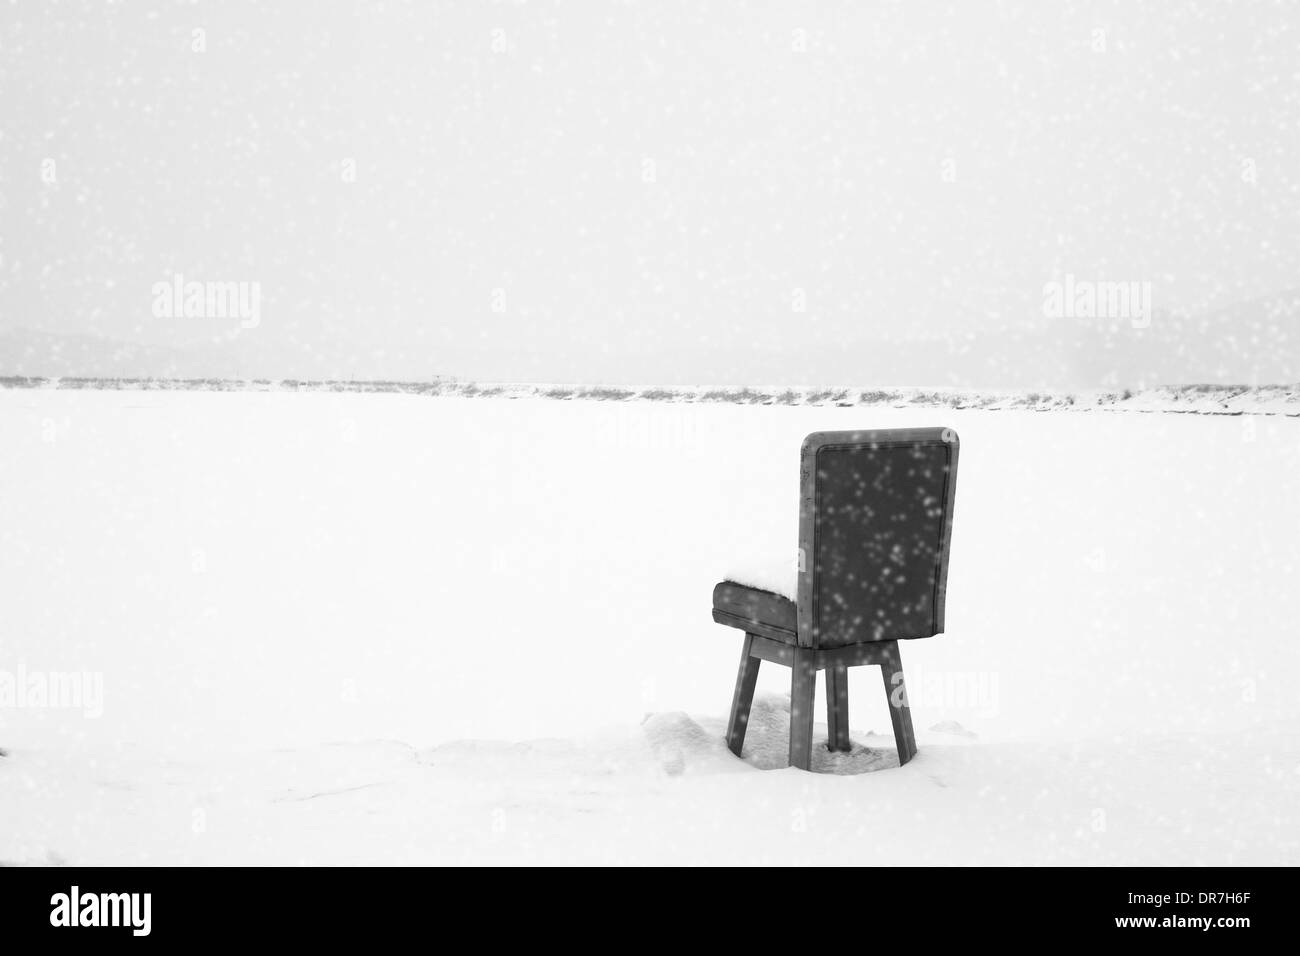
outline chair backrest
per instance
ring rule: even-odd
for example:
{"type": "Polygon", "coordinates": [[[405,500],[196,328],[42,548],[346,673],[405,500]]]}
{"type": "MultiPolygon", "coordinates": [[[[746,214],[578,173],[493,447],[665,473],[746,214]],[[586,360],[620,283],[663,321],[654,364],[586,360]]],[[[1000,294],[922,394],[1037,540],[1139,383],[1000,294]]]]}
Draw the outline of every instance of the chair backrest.
{"type": "Polygon", "coordinates": [[[803,443],[801,459],[800,560],[798,583],[798,641],[803,646],[827,648],[870,642],[928,637],[943,632],[945,595],[959,447],[958,435],[951,428],[932,428],[812,433],[803,443]]]}

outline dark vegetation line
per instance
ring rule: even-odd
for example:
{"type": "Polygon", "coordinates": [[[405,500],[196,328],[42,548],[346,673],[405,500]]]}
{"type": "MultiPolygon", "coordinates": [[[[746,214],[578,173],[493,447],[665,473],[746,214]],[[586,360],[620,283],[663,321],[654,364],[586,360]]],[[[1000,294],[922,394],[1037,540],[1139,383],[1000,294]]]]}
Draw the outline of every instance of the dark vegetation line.
{"type": "Polygon", "coordinates": [[[587,401],[736,404],[778,406],[873,406],[1003,410],[1104,410],[1216,415],[1262,415],[1300,417],[1300,386],[1185,385],[1133,390],[1078,392],[952,390],[912,388],[842,388],[808,387],[767,389],[748,387],[627,388],[607,386],[489,383],[436,380],[430,382],[268,379],[169,379],[0,376],[0,388],[20,389],[165,391],[394,393],[469,398],[544,398],[560,401],[587,401]]]}

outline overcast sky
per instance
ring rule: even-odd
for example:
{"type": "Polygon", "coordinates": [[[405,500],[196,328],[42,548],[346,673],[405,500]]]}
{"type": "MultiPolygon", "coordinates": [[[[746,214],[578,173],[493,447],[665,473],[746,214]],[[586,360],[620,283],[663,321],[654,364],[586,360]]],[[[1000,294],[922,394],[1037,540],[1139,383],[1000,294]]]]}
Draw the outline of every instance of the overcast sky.
{"type": "Polygon", "coordinates": [[[99,348],[51,345],[55,336],[94,336],[143,346],[144,374],[166,374],[180,353],[187,373],[638,382],[856,381],[852,384],[1078,384],[1089,378],[1296,378],[1295,310],[1276,309],[1300,288],[1300,13],[1290,4],[892,2],[223,3],[203,4],[21,3],[0,5],[0,335],[0,373],[72,371],[45,351],[99,348]],[[1149,329],[1044,315],[1044,283],[1065,277],[1150,282],[1156,315],[1149,329]],[[189,280],[258,283],[259,320],[155,315],[153,286],[179,273],[189,280]],[[1221,333],[1176,319],[1224,310],[1254,330],[1225,352],[1221,333]]]}

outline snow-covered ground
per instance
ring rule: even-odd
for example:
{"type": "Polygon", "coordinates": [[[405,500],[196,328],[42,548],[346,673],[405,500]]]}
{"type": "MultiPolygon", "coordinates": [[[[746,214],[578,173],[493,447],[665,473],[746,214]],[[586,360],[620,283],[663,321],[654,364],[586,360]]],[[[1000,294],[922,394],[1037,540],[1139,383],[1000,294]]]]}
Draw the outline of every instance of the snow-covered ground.
{"type": "Polygon", "coordinates": [[[374,394],[0,389],[0,762],[0,861],[12,863],[331,862],[1300,863],[1300,590],[1292,586],[1300,563],[1300,420],[1282,415],[1081,414],[1019,409],[595,401],[374,394]],[[851,672],[852,754],[818,754],[817,775],[784,769],[786,670],[765,664],[744,762],[719,741],[739,651],[739,634],[710,621],[711,586],[735,567],[792,560],[800,439],[811,430],[951,425],[963,438],[945,635],[903,647],[921,754],[898,769],[877,670],[851,672]],[[75,707],[3,694],[5,676],[26,686],[84,690],[75,707]]]}

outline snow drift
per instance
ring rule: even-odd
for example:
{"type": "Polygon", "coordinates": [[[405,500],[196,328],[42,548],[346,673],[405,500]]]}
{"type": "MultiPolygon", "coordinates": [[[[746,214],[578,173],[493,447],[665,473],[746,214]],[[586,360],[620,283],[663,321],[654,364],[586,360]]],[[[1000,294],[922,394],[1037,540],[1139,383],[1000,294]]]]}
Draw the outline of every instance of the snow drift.
{"type": "Polygon", "coordinates": [[[1067,414],[1027,410],[599,402],[367,394],[0,390],[1,670],[102,677],[101,716],[71,706],[0,707],[0,859],[11,862],[414,861],[1200,862],[1296,862],[1300,651],[1293,634],[1300,598],[1290,582],[1300,561],[1297,421],[1285,416],[1067,414]],[[743,763],[720,747],[740,640],[709,619],[709,591],[745,555],[793,557],[800,439],[813,430],[934,425],[940,415],[964,440],[945,635],[903,647],[921,753],[915,765],[895,768],[883,694],[874,668],[855,669],[850,690],[854,753],[819,756],[819,775],[772,769],[784,766],[783,669],[765,666],[743,763]]]}

